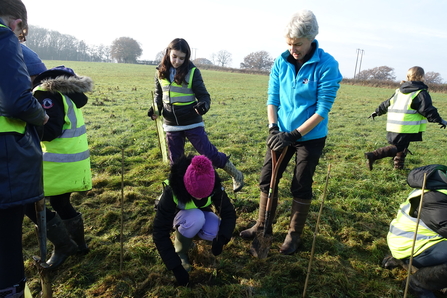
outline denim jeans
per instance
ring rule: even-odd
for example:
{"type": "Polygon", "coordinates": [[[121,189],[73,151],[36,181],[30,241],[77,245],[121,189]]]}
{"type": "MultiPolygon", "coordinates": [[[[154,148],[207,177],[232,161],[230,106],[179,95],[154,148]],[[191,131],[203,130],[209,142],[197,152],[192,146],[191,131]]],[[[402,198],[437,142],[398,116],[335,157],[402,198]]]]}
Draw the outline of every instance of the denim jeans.
{"type": "MultiPolygon", "coordinates": [[[[420,254],[414,257],[413,258],[413,265],[418,268],[424,267],[428,267],[442,264],[447,263],[447,241],[442,241],[425,250],[420,254]]],[[[410,261],[407,258],[406,262],[410,261]]]]}

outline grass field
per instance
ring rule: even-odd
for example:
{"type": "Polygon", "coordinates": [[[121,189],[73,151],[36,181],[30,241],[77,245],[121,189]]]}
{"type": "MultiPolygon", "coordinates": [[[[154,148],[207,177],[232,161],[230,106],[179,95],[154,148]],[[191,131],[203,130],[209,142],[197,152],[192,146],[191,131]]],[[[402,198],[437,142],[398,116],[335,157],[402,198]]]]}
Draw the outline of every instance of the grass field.
{"type": "MultiPolygon", "coordinates": [[[[176,287],[174,277],[165,267],[160,258],[151,237],[154,212],[154,200],[161,192],[161,182],[166,179],[169,169],[161,160],[156,137],[155,124],[145,115],[150,105],[155,70],[154,66],[58,61],[45,61],[48,68],[63,64],[74,69],[80,75],[90,76],[95,81],[95,89],[89,96],[89,104],[83,109],[92,156],[93,190],[72,195],[72,203],[84,215],[86,235],[91,251],[88,255],[70,257],[62,267],[52,274],[54,297],[301,297],[308,267],[313,236],[328,166],[332,167],[327,196],[321,218],[306,297],[403,297],[401,283],[407,273],[401,269],[388,270],[381,268],[380,263],[387,251],[386,238],[388,227],[400,204],[411,190],[406,183],[406,176],[412,168],[434,163],[447,164],[445,149],[447,131],[439,129],[437,124],[429,124],[423,142],[410,145],[413,155],[408,155],[405,170],[393,171],[391,158],[376,162],[374,171],[367,170],[363,153],[387,145],[385,128],[386,116],[379,117],[374,121],[367,118],[381,102],[392,95],[394,90],[347,85],[342,85],[330,115],[330,127],[326,146],[314,179],[314,198],[303,236],[304,244],[299,252],[288,257],[278,253],[287,231],[291,201],[289,189],[292,166],[288,168],[279,186],[280,201],[274,226],[274,241],[268,258],[263,260],[253,258],[247,251],[251,243],[238,237],[240,231],[252,225],[257,217],[259,190],[257,185],[266,147],[267,125],[266,110],[267,76],[209,71],[202,71],[205,84],[212,97],[211,109],[204,117],[207,132],[210,139],[220,151],[231,155],[231,160],[245,175],[246,185],[242,192],[233,195],[230,176],[218,169],[239,216],[234,236],[219,257],[212,256],[210,243],[200,241],[190,255],[194,268],[191,274],[192,285],[188,288],[176,287]],[[123,220],[123,233],[121,238],[121,220],[123,220]]],[[[24,249],[27,277],[34,296],[40,291],[40,280],[32,260],[32,255],[38,255],[38,246],[33,224],[25,218],[24,227],[24,249]]],[[[447,118],[447,94],[432,94],[433,101],[443,117],[447,118]]],[[[194,152],[188,144],[186,152],[194,152]]]]}

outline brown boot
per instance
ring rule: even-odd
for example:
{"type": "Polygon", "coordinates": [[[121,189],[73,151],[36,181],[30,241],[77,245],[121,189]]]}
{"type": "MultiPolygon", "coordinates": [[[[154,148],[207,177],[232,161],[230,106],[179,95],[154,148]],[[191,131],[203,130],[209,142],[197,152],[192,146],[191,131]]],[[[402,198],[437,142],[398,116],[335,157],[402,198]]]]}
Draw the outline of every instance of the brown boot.
{"type": "Polygon", "coordinates": [[[394,162],[394,169],[400,169],[398,170],[404,169],[404,165],[406,156],[408,152],[408,149],[404,149],[403,151],[397,153],[393,160],[394,162]]]}
{"type": "Polygon", "coordinates": [[[294,197],[292,205],[292,211],[290,225],[287,235],[283,244],[280,249],[280,253],[286,255],[293,254],[299,247],[301,243],[300,239],[311,204],[311,200],[300,199],[294,197]]]}
{"type": "Polygon", "coordinates": [[[365,153],[365,158],[367,159],[367,163],[369,170],[372,170],[374,161],[387,157],[392,157],[396,156],[397,152],[397,147],[393,145],[388,146],[384,147],[378,149],[374,151],[365,153]]]}
{"type": "MultiPolygon", "coordinates": [[[[258,231],[264,230],[264,225],[266,209],[267,202],[268,198],[268,194],[261,192],[260,197],[259,208],[258,219],[255,225],[248,229],[244,230],[240,232],[240,236],[245,239],[253,239],[258,231]]],[[[277,206],[278,198],[277,194],[274,194],[272,200],[271,215],[273,219],[276,211],[277,206]]],[[[272,234],[272,220],[267,228],[266,234],[272,234]]]]}

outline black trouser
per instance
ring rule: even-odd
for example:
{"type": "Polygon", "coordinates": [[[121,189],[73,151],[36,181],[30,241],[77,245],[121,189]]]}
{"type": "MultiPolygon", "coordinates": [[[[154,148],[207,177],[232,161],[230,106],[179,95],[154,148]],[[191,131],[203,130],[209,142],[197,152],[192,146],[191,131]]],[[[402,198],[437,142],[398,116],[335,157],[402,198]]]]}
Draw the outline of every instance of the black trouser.
{"type": "Polygon", "coordinates": [[[24,214],[24,206],[19,206],[6,209],[0,209],[0,289],[3,289],[11,287],[17,284],[25,278],[23,257],[22,250],[22,226],[24,214]]]}
{"type": "MultiPolygon", "coordinates": [[[[67,193],[61,195],[46,197],[45,200],[49,199],[50,203],[52,207],[59,215],[63,220],[70,219],[78,215],[72,204],[71,206],[70,197],[71,193],[67,193]]],[[[34,204],[28,204],[26,207],[25,213],[33,222],[37,224],[36,213],[34,204]]],[[[46,209],[46,217],[47,223],[55,217],[55,213],[47,208],[46,209]]]]}
{"type": "Polygon", "coordinates": [[[410,144],[410,142],[408,142],[402,143],[404,142],[399,142],[395,144],[391,144],[394,145],[397,147],[397,152],[401,152],[408,148],[410,144]]]}
{"type": "MultiPolygon", "coordinates": [[[[282,163],[279,168],[277,179],[277,184],[278,184],[291,158],[296,154],[295,158],[296,162],[290,190],[294,198],[308,199],[312,199],[312,191],[313,177],[316,167],[319,163],[319,159],[322,154],[323,149],[325,145],[326,137],[318,139],[303,142],[299,142],[289,147],[282,163]]],[[[265,193],[269,193],[270,182],[272,171],[272,166],[271,151],[268,147],[265,157],[263,166],[261,171],[260,186],[260,190],[265,193]]]]}

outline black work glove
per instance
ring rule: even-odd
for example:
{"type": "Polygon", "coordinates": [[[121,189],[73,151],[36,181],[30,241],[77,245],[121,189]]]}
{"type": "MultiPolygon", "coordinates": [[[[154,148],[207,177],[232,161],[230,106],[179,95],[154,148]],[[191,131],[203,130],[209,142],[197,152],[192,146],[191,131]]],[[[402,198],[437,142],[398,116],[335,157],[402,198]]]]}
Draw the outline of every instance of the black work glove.
{"type": "Polygon", "coordinates": [[[150,107],[150,108],[147,113],[147,116],[151,118],[152,119],[153,114],[154,116],[154,111],[153,107],[150,107]]]}
{"type": "Polygon", "coordinates": [[[371,113],[371,114],[368,118],[368,119],[371,118],[374,120],[376,119],[373,119],[379,115],[375,112],[371,113]]]}
{"type": "Polygon", "coordinates": [[[189,282],[189,275],[182,265],[180,265],[172,269],[172,270],[177,282],[180,286],[187,286],[189,282]]]}
{"type": "Polygon", "coordinates": [[[274,126],[270,128],[269,129],[269,134],[266,141],[267,144],[267,146],[271,138],[275,135],[279,133],[279,128],[278,126],[274,126]]]}
{"type": "Polygon", "coordinates": [[[217,236],[219,237],[214,238],[212,244],[212,252],[214,256],[217,256],[221,254],[223,249],[223,246],[228,242],[226,238],[220,235],[217,236]]]}
{"type": "Polygon", "coordinates": [[[441,123],[439,123],[441,129],[446,129],[447,123],[447,121],[446,120],[442,120],[441,123]]]}
{"type": "Polygon", "coordinates": [[[202,115],[204,115],[208,110],[208,109],[205,102],[198,102],[197,104],[193,106],[193,107],[197,113],[197,114],[202,115]]]}
{"type": "Polygon", "coordinates": [[[296,130],[295,130],[291,132],[280,132],[274,135],[269,139],[267,144],[271,150],[276,151],[278,151],[284,148],[293,144],[299,139],[302,137],[300,132],[296,130]]]}

